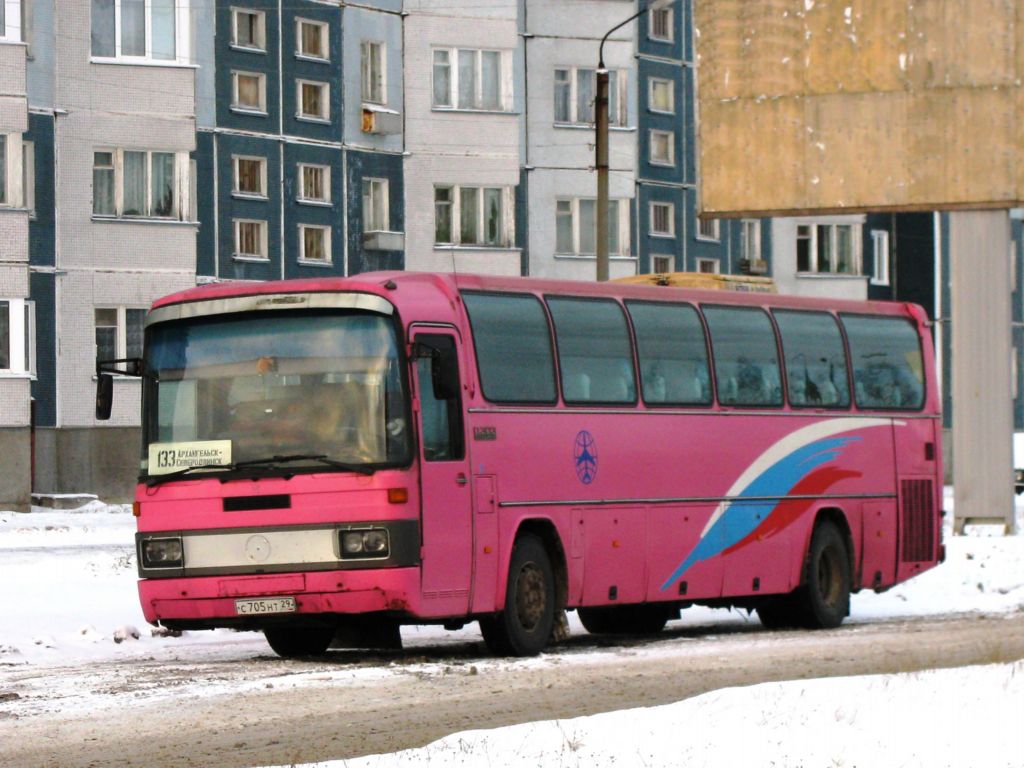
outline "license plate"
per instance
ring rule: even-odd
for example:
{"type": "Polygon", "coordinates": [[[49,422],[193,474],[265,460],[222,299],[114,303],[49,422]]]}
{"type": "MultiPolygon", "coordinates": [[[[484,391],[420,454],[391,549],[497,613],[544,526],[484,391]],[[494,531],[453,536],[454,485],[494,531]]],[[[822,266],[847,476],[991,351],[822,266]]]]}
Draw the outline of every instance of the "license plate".
{"type": "Polygon", "coordinates": [[[276,598],[240,599],[235,601],[237,615],[247,615],[281,613],[296,612],[296,602],[294,597],[278,597],[276,598]]]}

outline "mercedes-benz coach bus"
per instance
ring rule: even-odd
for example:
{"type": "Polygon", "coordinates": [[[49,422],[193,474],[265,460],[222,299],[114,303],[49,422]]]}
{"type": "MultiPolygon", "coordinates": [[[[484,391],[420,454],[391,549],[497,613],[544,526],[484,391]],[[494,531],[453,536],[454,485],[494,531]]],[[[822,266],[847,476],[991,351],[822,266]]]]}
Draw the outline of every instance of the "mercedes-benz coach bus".
{"type": "Polygon", "coordinates": [[[898,303],[847,302],[664,287],[395,272],[334,279],[206,285],[157,300],[147,316],[143,359],[100,362],[96,415],[110,416],[112,374],[141,376],[143,445],[136,501],[139,593],[146,620],[173,629],[230,627],[263,631],[274,651],[286,656],[322,653],[342,633],[395,639],[401,624],[437,623],[453,629],[477,620],[488,647],[501,654],[536,655],[549,641],[559,612],[575,608],[585,629],[599,633],[652,633],[692,603],[755,609],[766,626],[836,627],[848,613],[851,591],[887,589],[942,560],[940,410],[927,317],[918,306],[898,303]]]}

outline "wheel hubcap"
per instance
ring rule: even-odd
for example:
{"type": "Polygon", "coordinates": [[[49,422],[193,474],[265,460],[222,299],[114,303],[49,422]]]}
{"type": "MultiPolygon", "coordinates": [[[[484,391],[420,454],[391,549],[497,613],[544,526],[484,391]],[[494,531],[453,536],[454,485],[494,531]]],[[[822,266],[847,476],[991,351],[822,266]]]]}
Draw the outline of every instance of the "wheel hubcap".
{"type": "Polygon", "coordinates": [[[823,551],[818,562],[817,575],[818,588],[822,601],[831,607],[837,605],[842,588],[842,580],[837,553],[830,547],[823,551]]]}
{"type": "Polygon", "coordinates": [[[526,631],[533,631],[540,622],[545,610],[546,596],[544,577],[542,570],[532,561],[524,565],[519,574],[516,584],[516,610],[520,624],[526,631]]]}

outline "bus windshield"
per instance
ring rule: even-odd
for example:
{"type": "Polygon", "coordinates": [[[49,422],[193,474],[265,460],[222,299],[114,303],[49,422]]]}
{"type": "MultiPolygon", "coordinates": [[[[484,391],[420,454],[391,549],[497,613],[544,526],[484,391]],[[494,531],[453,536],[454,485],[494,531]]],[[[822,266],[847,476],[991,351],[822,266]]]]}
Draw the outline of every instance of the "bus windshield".
{"type": "Polygon", "coordinates": [[[406,399],[399,363],[395,325],[391,317],[369,313],[313,312],[259,313],[156,324],[149,329],[145,356],[147,375],[145,399],[143,469],[152,475],[213,464],[228,465],[265,462],[273,457],[289,457],[288,472],[307,465],[325,470],[325,460],[358,466],[393,466],[406,464],[410,457],[406,399]]]}

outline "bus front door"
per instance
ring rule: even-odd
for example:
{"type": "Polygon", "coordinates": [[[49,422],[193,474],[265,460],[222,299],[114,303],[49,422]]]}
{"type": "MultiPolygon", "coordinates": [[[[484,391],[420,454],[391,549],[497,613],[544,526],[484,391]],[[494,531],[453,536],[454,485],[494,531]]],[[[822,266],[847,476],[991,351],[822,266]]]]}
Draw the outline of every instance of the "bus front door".
{"type": "Polygon", "coordinates": [[[417,353],[415,369],[421,494],[422,556],[421,584],[424,614],[430,616],[450,616],[468,613],[472,570],[472,540],[471,495],[461,395],[463,377],[460,370],[459,338],[454,332],[448,333],[433,328],[414,334],[413,340],[417,353]]]}

